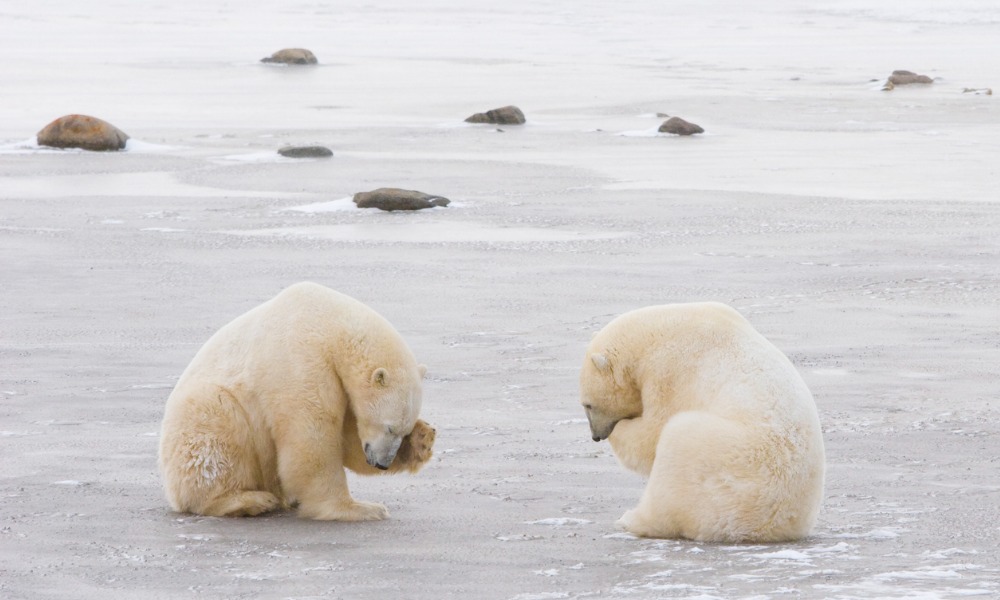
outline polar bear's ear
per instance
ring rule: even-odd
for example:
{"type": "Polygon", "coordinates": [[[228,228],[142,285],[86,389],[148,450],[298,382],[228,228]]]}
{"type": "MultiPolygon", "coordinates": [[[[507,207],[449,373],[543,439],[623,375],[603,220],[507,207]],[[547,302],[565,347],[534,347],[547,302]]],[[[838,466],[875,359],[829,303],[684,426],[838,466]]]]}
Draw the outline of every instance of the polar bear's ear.
{"type": "Polygon", "coordinates": [[[372,384],[378,386],[382,387],[386,387],[388,384],[387,380],[388,376],[388,371],[384,368],[377,368],[372,374],[371,380],[372,384]]]}
{"type": "Polygon", "coordinates": [[[608,360],[604,354],[598,353],[591,353],[591,359],[593,363],[597,369],[603,372],[608,370],[609,366],[610,366],[608,360]]]}
{"type": "Polygon", "coordinates": [[[418,364],[418,369],[421,379],[425,378],[427,370],[427,369],[426,365],[422,364],[418,364]]]}

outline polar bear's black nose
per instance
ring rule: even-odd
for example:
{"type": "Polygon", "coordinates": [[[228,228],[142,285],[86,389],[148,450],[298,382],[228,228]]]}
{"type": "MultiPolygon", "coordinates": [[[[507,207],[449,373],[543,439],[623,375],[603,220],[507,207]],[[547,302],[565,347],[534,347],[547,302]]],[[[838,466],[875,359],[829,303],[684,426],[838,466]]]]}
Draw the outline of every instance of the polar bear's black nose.
{"type": "Polygon", "coordinates": [[[592,438],[594,442],[599,442],[603,440],[605,438],[599,437],[601,436],[593,435],[592,438]]]}

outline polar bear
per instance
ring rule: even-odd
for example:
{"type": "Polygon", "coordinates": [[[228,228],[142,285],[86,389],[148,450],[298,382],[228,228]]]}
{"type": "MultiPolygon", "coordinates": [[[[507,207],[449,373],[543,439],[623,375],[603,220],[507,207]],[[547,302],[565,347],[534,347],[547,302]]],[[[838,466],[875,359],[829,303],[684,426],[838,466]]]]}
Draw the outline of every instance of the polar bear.
{"type": "Polygon", "coordinates": [[[617,458],[626,467],[649,478],[638,506],[622,515],[617,525],[641,537],[684,538],[708,542],[778,542],[804,538],[815,523],[823,494],[825,456],[817,410],[809,389],[784,354],[755,330],[737,311],[721,303],[710,302],[653,306],[628,312],[613,320],[594,337],[588,347],[581,374],[581,397],[594,441],[608,439],[617,458]]]}
{"type": "Polygon", "coordinates": [[[214,334],[194,357],[167,400],[161,433],[159,464],[167,498],[175,511],[214,516],[251,516],[280,508],[297,506],[299,515],[311,519],[355,521],[384,519],[389,515],[384,505],[353,500],[348,489],[344,467],[363,474],[419,470],[431,457],[435,431],[417,417],[421,407],[421,381],[425,371],[392,325],[365,304],[320,285],[306,282],[292,285],[274,298],[240,316],[214,334]]]}

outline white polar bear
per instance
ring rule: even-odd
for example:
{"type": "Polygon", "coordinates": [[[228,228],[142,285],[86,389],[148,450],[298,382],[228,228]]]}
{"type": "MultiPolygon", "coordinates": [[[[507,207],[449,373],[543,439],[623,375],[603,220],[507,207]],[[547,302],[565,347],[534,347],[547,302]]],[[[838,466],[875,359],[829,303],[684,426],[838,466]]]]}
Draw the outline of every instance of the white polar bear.
{"type": "Polygon", "coordinates": [[[315,283],[298,283],[226,325],[208,340],[185,370],[167,402],[161,432],[159,464],[167,498],[174,510],[214,516],[249,516],[297,505],[300,516],[328,520],[378,520],[389,516],[384,505],[355,501],[349,493],[344,467],[363,474],[419,470],[430,458],[435,431],[417,417],[421,407],[421,381],[424,371],[392,324],[360,302],[315,283]]]}
{"type": "Polygon", "coordinates": [[[595,336],[588,348],[581,374],[581,398],[595,442],[608,438],[621,464],[649,478],[638,507],[626,512],[617,523],[637,536],[725,542],[778,542],[803,538],[814,525],[822,499],[825,465],[824,447],[816,407],[809,389],[784,354],[763,337],[735,310],[719,302],[651,306],[620,315],[595,336]]]}

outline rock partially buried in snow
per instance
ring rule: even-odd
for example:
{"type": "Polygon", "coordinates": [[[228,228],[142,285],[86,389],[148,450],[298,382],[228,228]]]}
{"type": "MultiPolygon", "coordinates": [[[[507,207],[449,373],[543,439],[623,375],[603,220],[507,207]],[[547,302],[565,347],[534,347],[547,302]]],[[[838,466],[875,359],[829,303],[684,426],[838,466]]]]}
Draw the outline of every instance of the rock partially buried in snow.
{"type": "Polygon", "coordinates": [[[116,151],[124,148],[129,136],[111,124],[98,118],[84,115],[72,114],[58,118],[47,125],[37,134],[37,141],[39,145],[61,148],[80,148],[93,151],[116,151]]]}
{"type": "Polygon", "coordinates": [[[518,107],[512,105],[490,110],[484,113],[475,113],[464,121],[471,123],[482,123],[502,125],[515,125],[524,124],[526,121],[524,114],[518,107]]]}
{"type": "Polygon", "coordinates": [[[297,65],[318,64],[316,56],[309,49],[295,48],[288,48],[277,51],[269,57],[261,59],[261,62],[268,63],[291,64],[297,65]]]}
{"type": "Polygon", "coordinates": [[[678,117],[672,117],[659,126],[658,132],[667,133],[685,136],[688,135],[699,134],[704,132],[703,128],[678,117]]]}
{"type": "Polygon", "coordinates": [[[933,79],[925,75],[919,75],[910,71],[904,70],[895,70],[888,79],[888,83],[894,86],[900,85],[919,84],[933,84],[933,79]]]}
{"type": "Polygon", "coordinates": [[[993,92],[991,88],[964,88],[962,93],[971,93],[975,95],[993,95],[993,92]]]}
{"type": "Polygon", "coordinates": [[[416,210],[441,206],[446,206],[451,202],[446,198],[432,195],[417,191],[394,188],[380,188],[372,191],[356,193],[353,198],[354,203],[360,208],[376,208],[386,211],[409,210],[416,210]]]}
{"type": "Polygon", "coordinates": [[[320,158],[333,156],[333,153],[330,149],[323,146],[286,146],[278,150],[278,153],[283,156],[293,158],[320,158]]]}

